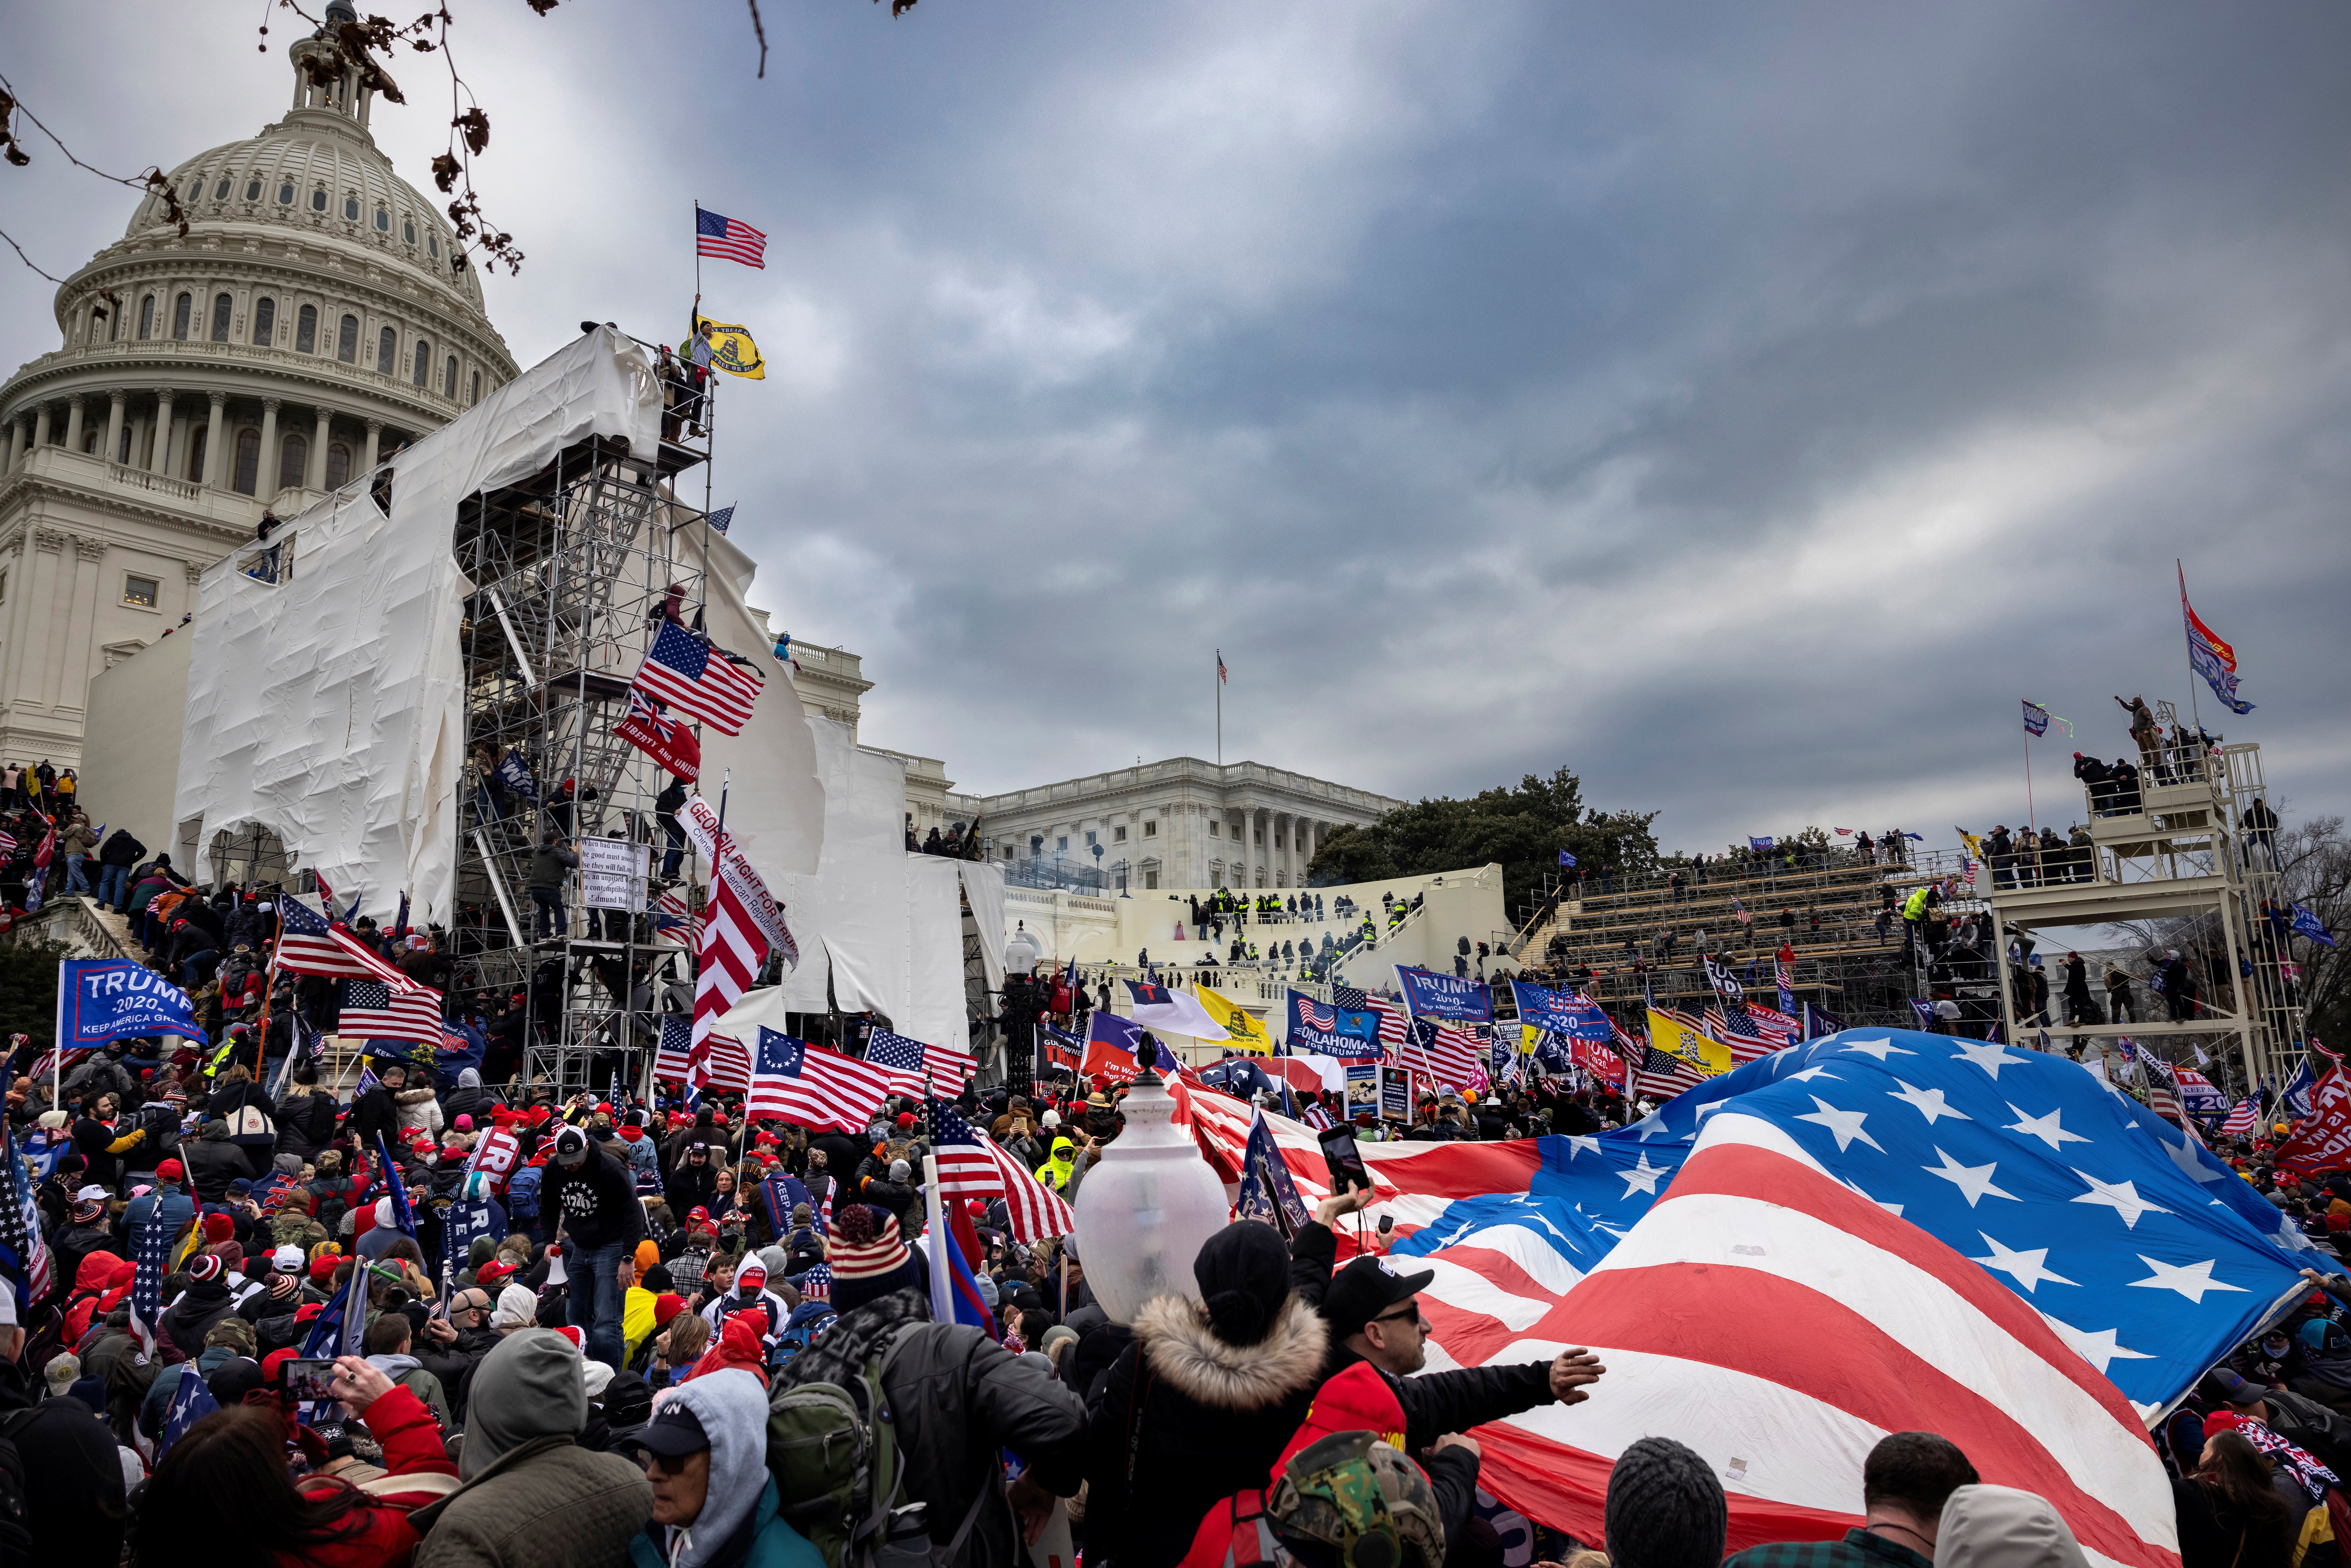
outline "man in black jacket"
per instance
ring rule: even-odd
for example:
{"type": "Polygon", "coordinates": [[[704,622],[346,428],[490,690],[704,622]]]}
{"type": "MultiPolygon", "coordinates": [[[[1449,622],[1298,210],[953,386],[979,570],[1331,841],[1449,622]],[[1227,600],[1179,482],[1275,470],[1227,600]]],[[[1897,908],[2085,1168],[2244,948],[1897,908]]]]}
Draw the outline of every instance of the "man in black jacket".
{"type": "Polygon", "coordinates": [[[633,1252],[645,1235],[645,1212],[637,1197],[633,1176],[620,1161],[595,1149],[580,1128],[565,1124],[555,1136],[552,1155],[545,1168],[542,1205],[559,1217],[559,1235],[571,1242],[565,1264],[570,1324],[583,1331],[585,1355],[606,1362],[617,1372],[624,1368],[622,1317],[624,1293],[634,1281],[633,1252]]]}
{"type": "Polygon", "coordinates": [[[1327,1201],[1291,1242],[1293,1288],[1319,1306],[1331,1329],[1332,1354],[1325,1378],[1358,1360],[1369,1362],[1385,1376],[1406,1414],[1405,1451],[1416,1456],[1445,1434],[1455,1434],[1553,1401],[1573,1405],[1589,1397],[1584,1389],[1605,1371],[1596,1356],[1581,1347],[1567,1348],[1553,1358],[1513,1366],[1468,1367],[1416,1375],[1426,1361],[1426,1324],[1419,1311],[1416,1295],[1434,1277],[1433,1271],[1389,1272],[1383,1259],[1364,1254],[1334,1272],[1336,1239],[1329,1227],[1330,1219],[1363,1207],[1371,1196],[1359,1188],[1345,1197],[1327,1201]]]}

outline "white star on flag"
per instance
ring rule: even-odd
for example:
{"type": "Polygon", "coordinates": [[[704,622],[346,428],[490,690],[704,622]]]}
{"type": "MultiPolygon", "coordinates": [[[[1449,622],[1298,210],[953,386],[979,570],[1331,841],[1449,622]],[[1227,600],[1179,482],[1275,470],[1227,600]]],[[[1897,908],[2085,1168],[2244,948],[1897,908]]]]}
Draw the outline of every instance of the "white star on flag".
{"type": "Polygon", "coordinates": [[[2074,1203],[2104,1204],[2114,1207],[2127,1228],[2134,1230],[2137,1218],[2147,1212],[2168,1214],[2175,1212],[2141,1197],[2137,1194],[2134,1182],[2127,1179],[2110,1185],[2075,1167],[2074,1174],[2086,1183],[2092,1190],[2073,1199],[2074,1203]]]}
{"type": "Polygon", "coordinates": [[[2043,1312],[2043,1318],[2055,1333],[2103,1375],[2106,1372],[2109,1363],[2117,1359],[2132,1360],[2153,1359],[2149,1354],[2121,1347],[2117,1342],[2118,1329],[2109,1329],[2094,1333],[2074,1328],[2043,1312]]]}
{"type": "Polygon", "coordinates": [[[1829,1129],[1837,1139],[1839,1152],[1844,1153],[1856,1139],[1883,1153],[1883,1146],[1863,1130],[1862,1124],[1867,1116],[1865,1113],[1840,1110],[1815,1095],[1813,1099],[1817,1113],[1797,1115],[1796,1120],[1821,1124],[1829,1129]]]}
{"type": "Polygon", "coordinates": [[[1981,1197],[1990,1196],[2016,1200],[2017,1196],[1997,1186],[1992,1179],[1997,1166],[1997,1161],[1973,1167],[1961,1166],[1938,1145],[1934,1150],[1943,1164],[1940,1168],[1921,1166],[1927,1173],[1951,1181],[1966,1198],[1970,1208],[1976,1207],[1981,1197]]]}
{"type": "Polygon", "coordinates": [[[1571,1135],[1566,1140],[1570,1146],[1571,1164],[1583,1152],[1601,1153],[1601,1144],[1596,1135],[1571,1135]]]}
{"type": "Polygon", "coordinates": [[[1843,1047],[1843,1051],[1866,1054],[1882,1062],[1891,1054],[1917,1054],[1906,1049],[1893,1046],[1889,1038],[1876,1040],[1849,1043],[1843,1047]]]}
{"type": "Polygon", "coordinates": [[[2001,1066],[2022,1063],[2027,1059],[2010,1054],[1999,1044],[1960,1038],[1954,1040],[1959,1049],[1959,1055],[1952,1060],[1963,1059],[1985,1070],[1991,1077],[1997,1081],[2001,1066]]]}
{"type": "Polygon", "coordinates": [[[2091,1142],[2087,1137],[2064,1130],[2060,1124],[2062,1107],[2051,1111],[2042,1117],[2032,1117],[2011,1102],[2010,1109],[2021,1118],[2019,1123],[2011,1124],[2005,1129],[2042,1139],[2053,1151],[2060,1151],[2065,1142],[2091,1142]]]}
{"type": "Polygon", "coordinates": [[[1629,1197],[1635,1189],[1655,1196],[1658,1179],[1671,1173],[1668,1168],[1651,1166],[1646,1153],[1640,1155],[1636,1168],[1630,1171],[1620,1171],[1615,1174],[1627,1184],[1625,1197],[1629,1197]]]}
{"type": "Polygon", "coordinates": [[[1786,1075],[1786,1082],[1809,1082],[1816,1078],[1824,1077],[1834,1081],[1839,1081],[1837,1075],[1829,1071],[1825,1067],[1814,1066],[1786,1075]]]}
{"type": "Polygon", "coordinates": [[[2034,1291],[2037,1284],[2045,1281],[2072,1285],[2078,1283],[2043,1267],[2049,1249],[2011,1249],[1984,1232],[1978,1232],[1993,1250],[1991,1256],[1970,1260],[1990,1269],[2009,1272],[2029,1295],[2034,1291]]]}
{"type": "Polygon", "coordinates": [[[1971,1122],[1971,1117],[1949,1106],[1944,1090],[1937,1088],[1919,1089],[1898,1078],[1895,1081],[1901,1085],[1901,1092],[1891,1093],[1892,1097],[1910,1104],[1921,1113],[1931,1127],[1941,1117],[1971,1122]]]}
{"type": "Polygon", "coordinates": [[[2217,1260],[2208,1260],[2186,1266],[2168,1264],[2145,1255],[2137,1255],[2153,1271],[2148,1279],[2131,1282],[2132,1288],[2169,1289],[2200,1305],[2203,1294],[2214,1291],[2242,1291],[2244,1288],[2211,1279],[2210,1274],[2217,1260]]]}

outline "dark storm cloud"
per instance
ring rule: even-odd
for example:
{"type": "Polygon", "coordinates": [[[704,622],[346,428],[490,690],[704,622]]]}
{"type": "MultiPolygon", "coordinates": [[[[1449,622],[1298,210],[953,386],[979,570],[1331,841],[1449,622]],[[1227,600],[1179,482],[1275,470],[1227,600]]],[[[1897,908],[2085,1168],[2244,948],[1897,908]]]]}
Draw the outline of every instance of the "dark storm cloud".
{"type": "MultiPolygon", "coordinates": [[[[591,314],[654,336],[678,331],[692,283],[684,225],[694,196],[770,232],[769,269],[708,268],[710,308],[759,328],[774,378],[726,391],[718,499],[735,499],[779,626],[866,655],[868,740],[942,756],[965,789],[997,789],[1212,745],[1213,649],[1231,665],[1225,750],[1399,795],[1466,790],[1567,762],[1604,805],[1663,808],[1663,837],[1691,849],[1806,823],[1928,830],[2022,815],[2021,695],[2051,703],[2111,757],[2122,735],[2111,692],[2188,698],[2170,560],[2185,557],[2200,610],[2238,644],[2258,713],[2229,732],[2262,741],[2298,806],[2340,810],[2351,741],[2341,709],[2351,327],[2341,75],[2351,23],[2337,9],[1641,7],[921,5],[911,16],[815,0],[769,10],[769,79],[753,80],[738,11],[459,13],[496,127],[484,194],[532,255],[523,280],[492,285],[492,312],[526,363],[591,314]]],[[[227,17],[190,13],[156,45],[220,67],[109,121],[111,144],[189,151],[250,132],[283,101],[283,63],[250,53],[227,17]]],[[[120,229],[47,170],[1,189],[74,259],[120,229]]],[[[15,278],[8,335],[20,358],[51,346],[46,287],[15,278]]],[[[67,84],[84,34],[58,22],[11,74],[67,84]]],[[[413,177],[436,147],[425,110],[379,115],[384,139],[413,177]]],[[[2036,753],[2043,792],[2072,747],[2036,753]]]]}

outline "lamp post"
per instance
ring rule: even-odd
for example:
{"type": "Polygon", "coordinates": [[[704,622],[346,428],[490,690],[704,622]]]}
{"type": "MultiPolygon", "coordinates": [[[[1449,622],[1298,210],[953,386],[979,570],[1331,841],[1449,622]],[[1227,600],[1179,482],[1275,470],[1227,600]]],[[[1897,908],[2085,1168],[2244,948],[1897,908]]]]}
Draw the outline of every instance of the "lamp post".
{"type": "Polygon", "coordinates": [[[1095,891],[1098,894],[1102,891],[1103,886],[1101,868],[1104,847],[1097,841],[1091,847],[1095,862],[1097,880],[1095,891]]]}

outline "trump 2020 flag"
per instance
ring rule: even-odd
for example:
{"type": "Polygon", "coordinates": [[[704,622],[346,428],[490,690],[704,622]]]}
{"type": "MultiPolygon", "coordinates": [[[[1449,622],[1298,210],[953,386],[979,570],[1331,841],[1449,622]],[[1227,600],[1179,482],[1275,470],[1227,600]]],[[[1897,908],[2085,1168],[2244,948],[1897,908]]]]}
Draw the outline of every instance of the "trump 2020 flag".
{"type": "Polygon", "coordinates": [[[89,1050],[114,1040],[167,1034],[207,1043],[209,1037],[195,1020],[188,994],[144,966],[130,959],[59,960],[57,1044],[69,1051],[89,1050]]]}
{"type": "Polygon", "coordinates": [[[2217,697],[2237,714],[2250,713],[2255,706],[2236,696],[2239,680],[2233,647],[2211,631],[2191,607],[2185,590],[2184,566],[2179,568],[2180,598],[2191,662],[2195,673],[2206,680],[2217,697]]]}

